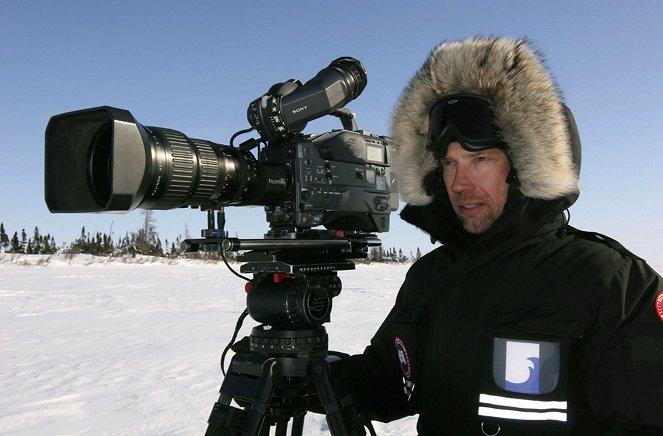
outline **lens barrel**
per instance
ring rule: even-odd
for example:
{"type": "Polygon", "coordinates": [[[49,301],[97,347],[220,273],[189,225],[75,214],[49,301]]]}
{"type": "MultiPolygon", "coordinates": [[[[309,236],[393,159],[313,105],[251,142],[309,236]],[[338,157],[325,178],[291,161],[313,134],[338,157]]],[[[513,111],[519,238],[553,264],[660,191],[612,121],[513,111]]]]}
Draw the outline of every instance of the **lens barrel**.
{"type": "Polygon", "coordinates": [[[176,130],[140,125],[127,110],[104,106],[53,116],[46,129],[45,168],[45,194],[47,206],[51,212],[86,212],[129,211],[136,208],[151,209],[168,209],[186,206],[208,208],[214,203],[241,205],[267,205],[277,203],[288,191],[292,177],[284,165],[256,160],[250,152],[204,140],[190,138],[176,130]]]}

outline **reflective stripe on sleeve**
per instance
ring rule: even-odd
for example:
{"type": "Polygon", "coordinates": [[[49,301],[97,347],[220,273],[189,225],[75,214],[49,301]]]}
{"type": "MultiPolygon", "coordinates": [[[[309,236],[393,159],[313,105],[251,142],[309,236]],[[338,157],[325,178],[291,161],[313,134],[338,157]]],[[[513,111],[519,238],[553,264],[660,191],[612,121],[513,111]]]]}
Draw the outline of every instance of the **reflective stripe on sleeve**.
{"type": "Polygon", "coordinates": [[[565,422],[567,421],[567,401],[544,401],[520,399],[483,394],[481,394],[478,412],[479,416],[484,416],[517,420],[551,420],[565,422]]]}

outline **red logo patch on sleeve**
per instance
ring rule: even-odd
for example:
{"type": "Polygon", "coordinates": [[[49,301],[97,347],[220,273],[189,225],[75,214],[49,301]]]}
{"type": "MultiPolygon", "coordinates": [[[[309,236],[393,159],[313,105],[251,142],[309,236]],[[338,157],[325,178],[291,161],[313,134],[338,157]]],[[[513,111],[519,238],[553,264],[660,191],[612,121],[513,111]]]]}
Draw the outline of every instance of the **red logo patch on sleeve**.
{"type": "Polygon", "coordinates": [[[655,309],[658,316],[661,321],[663,322],[663,292],[662,290],[657,296],[655,300],[655,309]]]}

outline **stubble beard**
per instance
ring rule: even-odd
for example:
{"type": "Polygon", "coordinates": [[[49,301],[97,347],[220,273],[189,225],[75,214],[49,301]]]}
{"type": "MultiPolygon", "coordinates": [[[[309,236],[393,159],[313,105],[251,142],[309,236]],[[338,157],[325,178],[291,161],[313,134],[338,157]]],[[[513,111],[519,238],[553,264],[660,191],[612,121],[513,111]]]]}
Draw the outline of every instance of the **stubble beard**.
{"type": "Polygon", "coordinates": [[[457,215],[463,227],[468,233],[477,235],[485,232],[492,226],[499,216],[499,215],[491,211],[490,212],[479,218],[478,219],[468,220],[460,214],[457,215]]]}

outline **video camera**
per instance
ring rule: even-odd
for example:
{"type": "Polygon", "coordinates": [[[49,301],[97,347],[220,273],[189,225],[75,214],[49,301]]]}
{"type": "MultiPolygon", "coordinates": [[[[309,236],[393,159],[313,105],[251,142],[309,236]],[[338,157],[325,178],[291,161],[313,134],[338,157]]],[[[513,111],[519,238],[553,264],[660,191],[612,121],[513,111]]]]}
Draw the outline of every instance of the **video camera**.
{"type": "Polygon", "coordinates": [[[398,207],[397,193],[392,184],[388,138],[357,130],[352,114],[342,107],[361,93],[368,82],[362,63],[352,58],[344,57],[335,60],[304,85],[295,79],[273,85],[267,93],[250,104],[247,113],[248,122],[262,137],[248,140],[237,147],[191,138],[176,130],[140,125],[128,111],[106,106],[56,115],[51,118],[46,129],[45,154],[45,199],[50,212],[96,212],[129,211],[135,209],[169,209],[188,206],[211,209],[221,206],[264,205],[271,231],[268,236],[276,238],[296,238],[304,231],[320,225],[333,230],[372,232],[388,232],[390,212],[398,207]],[[304,135],[300,133],[309,121],[330,114],[340,117],[345,128],[317,135],[304,135]],[[250,151],[261,143],[266,144],[257,157],[250,151]]]}

